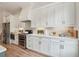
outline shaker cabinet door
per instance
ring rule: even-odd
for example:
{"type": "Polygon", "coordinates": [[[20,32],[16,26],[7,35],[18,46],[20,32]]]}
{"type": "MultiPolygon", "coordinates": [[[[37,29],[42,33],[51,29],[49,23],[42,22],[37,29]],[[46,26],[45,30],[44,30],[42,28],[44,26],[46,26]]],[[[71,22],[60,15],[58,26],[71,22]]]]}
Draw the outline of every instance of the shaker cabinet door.
{"type": "Polygon", "coordinates": [[[41,41],[41,45],[40,49],[41,53],[43,53],[49,55],[50,51],[49,52],[50,46],[50,39],[46,38],[42,38],[41,41]]]}
{"type": "Polygon", "coordinates": [[[73,3],[64,3],[64,16],[65,24],[68,26],[74,26],[75,24],[75,4],[73,3]]]}
{"type": "Polygon", "coordinates": [[[74,57],[78,56],[78,41],[76,40],[64,40],[64,42],[59,42],[61,43],[60,46],[61,46],[60,49],[60,56],[63,57],[74,57]]]}
{"type": "Polygon", "coordinates": [[[47,27],[55,27],[55,11],[54,7],[50,6],[48,8],[48,12],[47,10],[48,14],[47,23],[47,27]]]}
{"type": "Polygon", "coordinates": [[[26,47],[29,49],[33,49],[33,39],[35,38],[28,36],[26,40],[27,44],[26,42],[26,47]]]}
{"type": "Polygon", "coordinates": [[[61,5],[57,6],[55,8],[55,17],[56,27],[59,26],[64,26],[65,25],[64,16],[64,7],[61,5]]]}
{"type": "Polygon", "coordinates": [[[59,40],[53,39],[51,39],[51,43],[50,47],[51,45],[50,50],[50,55],[53,56],[57,57],[60,56],[60,45],[59,40]]]}
{"type": "Polygon", "coordinates": [[[34,37],[33,42],[33,50],[39,52],[40,52],[40,43],[39,45],[40,41],[38,37],[34,37]]]}

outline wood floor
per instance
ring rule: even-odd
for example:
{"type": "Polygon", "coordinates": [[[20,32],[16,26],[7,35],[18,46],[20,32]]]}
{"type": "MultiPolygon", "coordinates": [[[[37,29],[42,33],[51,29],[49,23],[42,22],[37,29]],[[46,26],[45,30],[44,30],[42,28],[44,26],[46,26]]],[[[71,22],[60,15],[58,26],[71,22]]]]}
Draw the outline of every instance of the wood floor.
{"type": "Polygon", "coordinates": [[[3,46],[7,48],[6,55],[6,57],[47,57],[45,56],[35,52],[28,49],[25,49],[25,50],[13,44],[9,44],[9,45],[2,44],[3,46]]]}

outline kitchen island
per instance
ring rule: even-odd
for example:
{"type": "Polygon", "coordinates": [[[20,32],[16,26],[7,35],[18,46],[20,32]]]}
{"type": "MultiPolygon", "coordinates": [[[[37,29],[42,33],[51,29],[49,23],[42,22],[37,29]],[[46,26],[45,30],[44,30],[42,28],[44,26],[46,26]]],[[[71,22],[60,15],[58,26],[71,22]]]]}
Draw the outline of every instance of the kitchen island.
{"type": "Polygon", "coordinates": [[[0,45],[0,57],[5,57],[5,54],[7,53],[5,53],[7,49],[4,47],[0,45]]]}

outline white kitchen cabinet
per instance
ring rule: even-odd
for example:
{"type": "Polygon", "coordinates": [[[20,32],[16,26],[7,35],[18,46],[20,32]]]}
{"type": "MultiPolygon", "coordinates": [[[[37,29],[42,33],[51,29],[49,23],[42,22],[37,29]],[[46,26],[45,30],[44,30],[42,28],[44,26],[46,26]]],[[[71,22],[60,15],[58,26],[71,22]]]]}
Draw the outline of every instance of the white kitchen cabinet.
{"type": "Polygon", "coordinates": [[[41,42],[40,49],[41,53],[43,53],[47,55],[51,54],[50,53],[49,49],[50,51],[50,38],[41,38],[41,42]]]}
{"type": "Polygon", "coordinates": [[[48,23],[47,18],[48,20],[48,8],[42,8],[41,11],[41,21],[40,19],[41,23],[41,27],[47,27],[48,23]]]}
{"type": "Polygon", "coordinates": [[[57,5],[55,8],[55,18],[56,26],[74,26],[75,24],[75,4],[73,3],[62,3],[64,4],[57,5]]]}
{"type": "Polygon", "coordinates": [[[43,9],[37,9],[32,11],[32,27],[45,27],[46,25],[46,21],[45,20],[47,19],[47,15],[45,9],[41,8],[43,9]]]}
{"type": "Polygon", "coordinates": [[[26,46],[28,49],[33,49],[33,40],[34,38],[30,36],[27,36],[27,37],[26,41],[27,39],[26,43],[27,41],[26,46]]]}
{"type": "Polygon", "coordinates": [[[10,32],[12,33],[16,33],[14,34],[15,36],[15,40],[10,40],[10,43],[18,44],[18,36],[17,32],[18,30],[18,26],[19,22],[17,21],[19,21],[15,16],[11,15],[9,15],[10,23],[10,32]]]}
{"type": "Polygon", "coordinates": [[[16,22],[17,21],[13,15],[10,15],[10,32],[15,32],[16,29],[15,24],[17,27],[16,22]]]}
{"type": "Polygon", "coordinates": [[[41,42],[39,41],[42,40],[38,38],[40,37],[33,37],[32,41],[33,39],[33,50],[38,51],[36,52],[40,52],[40,46],[41,42]]]}
{"type": "Polygon", "coordinates": [[[75,19],[76,23],[76,27],[79,28],[79,2],[76,2],[76,21],[75,19]]]}
{"type": "Polygon", "coordinates": [[[31,27],[37,27],[38,25],[38,11],[36,10],[32,10],[32,18],[31,23],[31,27]]]}
{"type": "Polygon", "coordinates": [[[51,5],[47,7],[40,8],[32,10],[34,11],[32,17],[33,17],[32,24],[33,22],[32,27],[52,27],[65,26],[74,26],[75,24],[75,3],[60,3],[62,4],[54,5],[55,6],[51,5]]]}
{"type": "Polygon", "coordinates": [[[60,40],[60,56],[63,57],[78,57],[78,40],[72,40],[68,39],[70,40],[66,39],[68,40],[62,39],[64,40],[60,40]]]}
{"type": "Polygon", "coordinates": [[[33,49],[31,49],[41,53],[48,55],[49,55],[49,50],[50,46],[49,48],[50,44],[50,40],[46,38],[40,37],[32,37],[34,38],[33,41],[33,49]]]}
{"type": "Polygon", "coordinates": [[[38,52],[48,55],[49,55],[50,51],[49,53],[50,45],[50,40],[47,38],[40,37],[34,36],[28,36],[27,41],[27,48],[31,49],[38,52]]]}
{"type": "Polygon", "coordinates": [[[46,22],[47,20],[46,24],[46,27],[55,27],[55,11],[54,7],[50,6],[48,7],[47,8],[47,17],[46,22]]]}
{"type": "Polygon", "coordinates": [[[42,21],[41,16],[41,9],[37,9],[37,24],[36,22],[37,27],[41,27],[42,26],[41,21],[42,21]]]}
{"type": "Polygon", "coordinates": [[[50,55],[53,56],[60,56],[60,44],[59,39],[54,38],[56,39],[53,38],[49,40],[51,40],[50,47],[51,45],[50,50],[50,55]]]}
{"type": "Polygon", "coordinates": [[[63,27],[65,22],[64,21],[64,9],[63,5],[58,5],[56,6],[55,7],[55,24],[56,22],[55,26],[57,27],[58,26],[62,26],[63,24],[63,27]]]}
{"type": "Polygon", "coordinates": [[[76,14],[75,5],[75,3],[64,3],[64,20],[66,25],[69,26],[74,26],[75,24],[76,15],[75,17],[76,14]]]}
{"type": "Polygon", "coordinates": [[[38,52],[41,53],[42,53],[49,56],[60,57],[75,57],[79,56],[78,53],[79,55],[78,48],[79,50],[78,45],[78,40],[77,39],[62,37],[45,37],[37,35],[32,35],[34,36],[30,35],[32,36],[29,35],[27,38],[27,48],[38,52]]]}

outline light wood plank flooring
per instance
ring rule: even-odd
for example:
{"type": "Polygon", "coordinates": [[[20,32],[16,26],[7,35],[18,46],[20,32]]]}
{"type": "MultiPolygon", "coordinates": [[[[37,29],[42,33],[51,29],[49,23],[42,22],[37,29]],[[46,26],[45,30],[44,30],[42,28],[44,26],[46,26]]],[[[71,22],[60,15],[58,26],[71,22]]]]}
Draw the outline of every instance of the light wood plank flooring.
{"type": "Polygon", "coordinates": [[[46,56],[35,52],[28,49],[23,49],[13,44],[6,44],[8,45],[2,44],[3,46],[7,48],[6,55],[6,57],[46,57],[46,56]]]}

